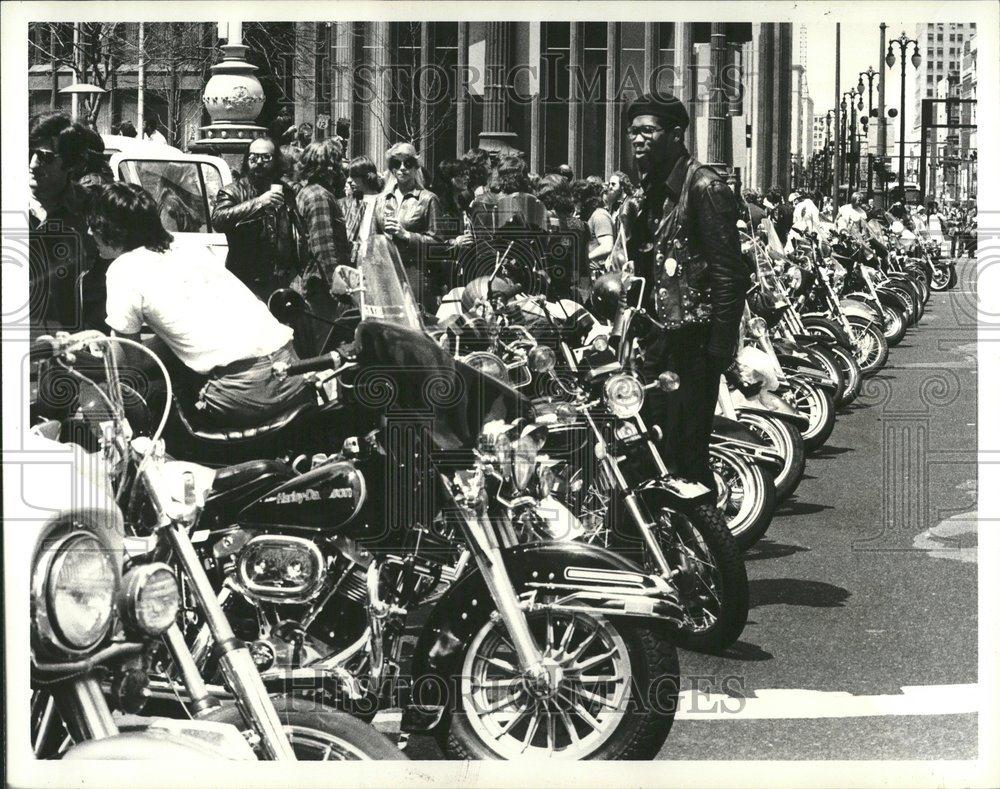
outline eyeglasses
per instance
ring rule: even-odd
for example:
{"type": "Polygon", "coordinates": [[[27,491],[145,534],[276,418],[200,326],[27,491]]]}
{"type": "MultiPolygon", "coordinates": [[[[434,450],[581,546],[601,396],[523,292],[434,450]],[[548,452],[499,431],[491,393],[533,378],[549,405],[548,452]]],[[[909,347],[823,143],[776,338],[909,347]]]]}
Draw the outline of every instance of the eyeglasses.
{"type": "Polygon", "coordinates": [[[627,133],[630,138],[634,138],[642,136],[648,139],[653,137],[657,134],[666,131],[661,127],[649,125],[645,125],[643,126],[632,126],[627,129],[627,133]]]}
{"type": "Polygon", "coordinates": [[[268,153],[252,153],[247,156],[248,162],[257,161],[269,162],[273,160],[273,155],[268,153]]]}
{"type": "Polygon", "coordinates": [[[43,165],[49,164],[55,161],[58,155],[57,153],[46,149],[29,149],[29,164],[32,159],[37,158],[38,162],[43,165]]]}
{"type": "Polygon", "coordinates": [[[408,169],[415,169],[420,165],[417,159],[413,157],[405,157],[402,159],[398,159],[394,157],[390,157],[388,160],[388,164],[390,171],[398,170],[404,167],[408,169]]]}

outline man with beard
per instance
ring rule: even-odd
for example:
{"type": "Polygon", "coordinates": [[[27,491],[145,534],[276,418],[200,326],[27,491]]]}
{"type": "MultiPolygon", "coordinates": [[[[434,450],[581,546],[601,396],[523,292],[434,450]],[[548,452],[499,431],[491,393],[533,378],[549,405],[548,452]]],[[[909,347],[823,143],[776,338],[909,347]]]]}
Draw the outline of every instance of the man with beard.
{"type": "Polygon", "coordinates": [[[650,423],[659,425],[663,431],[662,451],[675,472],[715,490],[714,477],[709,464],[709,442],[721,374],[733,365],[738,347],[739,329],[751,276],[742,260],[737,228],[738,203],[724,176],[690,156],[683,143],[689,118],[682,102],[671,94],[659,93],[636,98],[628,107],[628,134],[642,179],[643,200],[629,237],[629,257],[648,282],[646,311],[657,321],[641,340],[643,352],[642,373],[646,381],[651,381],[668,369],[678,373],[680,385],[675,392],[649,391],[644,409],[650,423]]]}
{"type": "Polygon", "coordinates": [[[259,298],[265,301],[275,289],[287,286],[298,270],[297,243],[299,223],[294,189],[284,180],[282,159],[272,140],[261,137],[250,144],[241,178],[218,193],[212,216],[212,227],[227,234],[228,246],[227,267],[259,298]]]}

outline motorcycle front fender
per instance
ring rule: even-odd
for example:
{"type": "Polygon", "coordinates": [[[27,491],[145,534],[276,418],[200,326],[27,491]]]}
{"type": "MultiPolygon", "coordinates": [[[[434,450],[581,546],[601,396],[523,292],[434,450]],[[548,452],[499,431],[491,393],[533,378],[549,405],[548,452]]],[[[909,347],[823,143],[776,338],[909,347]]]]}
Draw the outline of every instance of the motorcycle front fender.
{"type": "MultiPolygon", "coordinates": [[[[614,619],[627,617],[639,621],[656,622],[657,627],[677,631],[682,619],[675,592],[662,578],[645,574],[641,568],[613,551],[586,543],[562,542],[521,544],[502,549],[501,553],[516,596],[527,602],[525,610],[531,612],[533,594],[554,595],[566,603],[554,610],[573,611],[614,619]],[[621,602],[620,611],[600,606],[601,598],[621,602]]],[[[478,567],[473,565],[435,604],[421,632],[414,650],[411,696],[404,709],[402,729],[409,732],[427,732],[438,726],[453,694],[459,692],[465,648],[488,620],[495,609],[486,583],[478,567]]]]}
{"type": "Polygon", "coordinates": [[[877,289],[877,295],[880,301],[883,305],[890,306],[904,312],[907,308],[907,305],[903,298],[891,289],[882,287],[877,289]]]}
{"type": "Polygon", "coordinates": [[[738,412],[754,413],[769,417],[778,419],[789,424],[797,429],[802,430],[808,427],[809,419],[796,411],[781,398],[769,392],[761,392],[757,403],[751,402],[747,405],[737,408],[738,412]]]}
{"type": "MultiPolygon", "coordinates": [[[[140,760],[149,761],[160,760],[177,764],[217,762],[221,759],[227,760],[256,761],[256,757],[244,739],[242,748],[233,746],[235,741],[229,738],[225,746],[214,746],[207,741],[153,728],[146,730],[125,732],[109,737],[81,742],[72,746],[61,756],[61,760],[92,760],[113,761],[140,760]]],[[[229,728],[242,740],[242,736],[233,726],[229,728]]]]}
{"type": "Polygon", "coordinates": [[[840,301],[841,308],[845,315],[849,317],[854,317],[875,323],[881,326],[882,322],[878,313],[870,305],[854,299],[846,298],[840,301]]]}

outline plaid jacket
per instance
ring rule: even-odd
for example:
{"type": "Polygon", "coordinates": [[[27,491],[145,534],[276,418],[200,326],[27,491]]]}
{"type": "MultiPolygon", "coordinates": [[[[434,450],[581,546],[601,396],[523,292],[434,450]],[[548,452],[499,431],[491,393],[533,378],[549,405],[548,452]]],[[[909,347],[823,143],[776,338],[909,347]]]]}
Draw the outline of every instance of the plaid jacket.
{"type": "Polygon", "coordinates": [[[334,194],[319,184],[308,184],[299,191],[296,202],[302,225],[304,237],[301,255],[303,279],[318,274],[328,283],[332,281],[333,270],[338,265],[351,265],[350,247],[348,243],[344,214],[334,194]]]}

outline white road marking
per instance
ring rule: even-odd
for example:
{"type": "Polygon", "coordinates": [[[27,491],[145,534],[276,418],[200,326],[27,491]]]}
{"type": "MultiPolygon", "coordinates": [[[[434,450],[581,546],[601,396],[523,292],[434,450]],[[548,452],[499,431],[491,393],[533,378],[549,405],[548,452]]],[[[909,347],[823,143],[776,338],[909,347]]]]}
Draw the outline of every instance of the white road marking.
{"type": "Polygon", "coordinates": [[[977,510],[972,510],[951,517],[917,535],[914,540],[912,547],[926,551],[931,558],[949,559],[968,563],[976,563],[978,556],[978,533],[977,510]]]}
{"type": "MultiPolygon", "coordinates": [[[[740,698],[722,694],[687,690],[681,693],[676,719],[693,721],[768,720],[971,714],[979,712],[981,693],[977,684],[959,684],[953,685],[903,686],[898,694],[872,695],[854,695],[847,692],[800,689],[758,689],[753,698],[740,698]]],[[[387,710],[377,714],[373,722],[375,728],[384,733],[398,733],[401,716],[399,710],[387,710]]]]}

